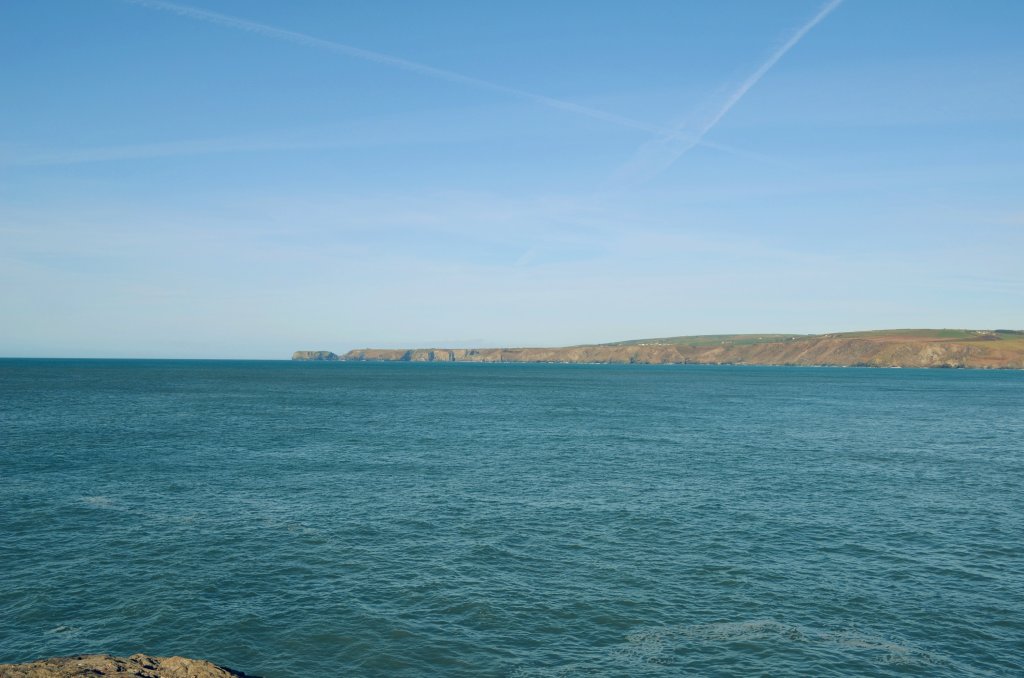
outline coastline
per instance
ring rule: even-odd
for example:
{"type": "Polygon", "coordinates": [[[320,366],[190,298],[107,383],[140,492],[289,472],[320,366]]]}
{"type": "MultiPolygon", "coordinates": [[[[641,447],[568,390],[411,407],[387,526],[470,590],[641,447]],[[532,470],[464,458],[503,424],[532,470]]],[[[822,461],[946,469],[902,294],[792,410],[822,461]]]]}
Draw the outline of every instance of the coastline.
{"type": "Polygon", "coordinates": [[[883,331],[817,335],[723,335],[683,337],[554,348],[471,348],[355,349],[339,355],[330,351],[296,351],[291,358],[297,361],[352,361],[595,364],[680,364],[904,368],[1024,369],[1024,332],[1009,330],[891,330],[883,331]]]}

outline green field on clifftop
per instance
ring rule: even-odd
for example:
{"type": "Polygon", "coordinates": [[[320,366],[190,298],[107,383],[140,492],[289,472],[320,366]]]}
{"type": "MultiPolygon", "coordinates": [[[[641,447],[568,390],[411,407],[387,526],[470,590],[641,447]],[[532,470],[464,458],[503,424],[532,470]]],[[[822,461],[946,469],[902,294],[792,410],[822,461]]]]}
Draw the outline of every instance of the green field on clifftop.
{"type": "Polygon", "coordinates": [[[1011,330],[973,330],[951,329],[895,329],[891,330],[883,330],[837,333],[829,336],[848,338],[871,338],[875,339],[894,338],[908,338],[922,340],[930,339],[955,341],[962,340],[966,341],[984,339],[990,340],[994,337],[1001,339],[1019,339],[1024,336],[1024,332],[1011,330]]]}
{"type": "Polygon", "coordinates": [[[772,343],[810,337],[815,335],[779,334],[723,334],[721,335],[705,335],[672,337],[630,340],[605,344],[605,346],[669,345],[708,346],[721,344],[744,345],[767,343],[772,343]]]}
{"type": "Polygon", "coordinates": [[[788,334],[729,334],[684,336],[628,340],[600,345],[607,346],[681,345],[697,347],[726,344],[735,346],[764,344],[815,338],[882,339],[941,340],[947,341],[1010,340],[1024,340],[1024,331],[1014,330],[911,329],[876,330],[833,333],[814,335],[788,334]]]}

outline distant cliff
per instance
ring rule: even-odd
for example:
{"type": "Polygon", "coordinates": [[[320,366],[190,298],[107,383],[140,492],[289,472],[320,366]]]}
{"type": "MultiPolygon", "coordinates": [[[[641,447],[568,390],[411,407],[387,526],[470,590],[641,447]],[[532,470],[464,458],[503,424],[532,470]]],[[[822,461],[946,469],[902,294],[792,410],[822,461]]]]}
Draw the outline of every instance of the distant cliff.
{"type": "Polygon", "coordinates": [[[299,351],[292,359],[308,360],[524,363],[722,364],[893,367],[992,368],[1024,369],[1024,332],[1009,330],[887,330],[879,331],[815,335],[712,335],[627,341],[618,343],[555,348],[406,349],[357,349],[338,357],[324,351],[299,351]],[[301,357],[328,355],[335,357],[301,357]]]}
{"type": "Polygon", "coordinates": [[[293,352],[292,360],[307,361],[335,361],[340,359],[340,356],[332,352],[320,350],[319,351],[301,350],[293,352]]]}

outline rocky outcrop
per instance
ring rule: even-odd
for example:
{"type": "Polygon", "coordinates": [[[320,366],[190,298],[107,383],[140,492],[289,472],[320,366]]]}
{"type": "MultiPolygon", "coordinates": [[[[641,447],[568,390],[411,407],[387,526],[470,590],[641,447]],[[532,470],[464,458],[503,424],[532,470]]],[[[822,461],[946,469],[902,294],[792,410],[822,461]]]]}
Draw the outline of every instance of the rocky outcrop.
{"type": "Polygon", "coordinates": [[[835,366],[1024,369],[1024,333],[1010,330],[982,331],[958,330],[894,330],[886,331],[815,335],[735,335],[684,337],[559,348],[403,349],[361,349],[350,351],[338,359],[349,361],[589,363],[802,365],[811,366],[835,366]]]}
{"type": "Polygon", "coordinates": [[[320,350],[316,351],[304,350],[293,352],[292,360],[309,361],[335,361],[341,359],[338,355],[329,351],[320,350]]]}
{"type": "Polygon", "coordinates": [[[142,654],[135,654],[128,657],[115,657],[107,655],[80,655],[46,659],[22,664],[0,664],[0,678],[79,678],[101,676],[117,676],[121,678],[257,678],[252,676],[204,661],[179,657],[154,657],[142,654]]]}

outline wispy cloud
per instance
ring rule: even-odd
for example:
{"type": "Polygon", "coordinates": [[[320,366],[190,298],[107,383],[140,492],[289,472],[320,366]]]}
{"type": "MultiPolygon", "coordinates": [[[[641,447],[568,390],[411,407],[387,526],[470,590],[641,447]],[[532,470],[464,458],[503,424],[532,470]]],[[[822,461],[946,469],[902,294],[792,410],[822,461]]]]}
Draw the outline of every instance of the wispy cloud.
{"type": "Polygon", "coordinates": [[[130,4],[173,13],[185,17],[308,47],[327,51],[474,88],[489,91],[532,102],[549,108],[590,118],[621,127],[642,131],[693,145],[701,144],[713,149],[729,153],[744,154],[740,150],[724,145],[704,142],[681,129],[672,130],[591,107],[439,68],[395,56],[268,25],[240,18],[163,0],[123,0],[130,4]]]}
{"type": "Polygon", "coordinates": [[[53,151],[5,152],[0,155],[0,166],[33,166],[66,165],[112,161],[243,152],[288,151],[323,148],[323,142],[292,142],[267,139],[198,139],[153,143],[57,150],[53,151]]]}
{"type": "Polygon", "coordinates": [[[449,124],[450,111],[439,110],[418,114],[413,120],[409,115],[389,116],[349,120],[341,125],[319,126],[267,131],[255,134],[215,138],[181,139],[156,142],[58,149],[31,149],[19,146],[0,145],[0,166],[45,166],[190,156],[262,152],[288,152],[333,150],[405,144],[462,142],[480,139],[483,131],[466,127],[456,128],[449,124]],[[444,132],[424,131],[432,125],[444,126],[444,132]]]}
{"type": "Polygon", "coordinates": [[[728,113],[764,76],[784,56],[809,32],[837,8],[843,0],[829,0],[816,15],[798,29],[734,90],[728,95],[725,101],[691,131],[689,121],[684,121],[660,138],[649,141],[640,147],[629,162],[618,172],[619,181],[640,181],[651,178],[667,168],[697,145],[712,146],[704,138],[728,113]]]}
{"type": "MultiPolygon", "coordinates": [[[[245,153],[319,151],[399,144],[419,143],[402,135],[388,140],[380,138],[366,139],[328,138],[301,140],[292,140],[266,136],[199,139],[183,139],[174,141],[87,147],[82,148],[36,149],[9,146],[0,148],[0,167],[22,167],[63,166],[93,163],[245,153]]],[[[735,155],[760,160],[767,160],[764,156],[729,147],[708,144],[713,148],[735,155]]],[[[431,139],[432,144],[445,140],[434,135],[431,139]]],[[[456,138],[462,140],[473,137],[467,134],[456,138]]]]}

